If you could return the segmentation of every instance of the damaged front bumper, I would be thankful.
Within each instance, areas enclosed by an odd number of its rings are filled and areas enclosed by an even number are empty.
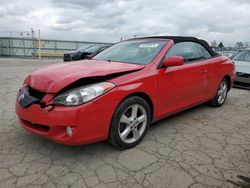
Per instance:
[[[53,106],[49,105],[45,107],[39,104],[34,103],[26,107],[21,106],[19,102],[19,98],[20,94],[18,93],[16,103],[16,112],[21,126],[25,129],[31,132],[41,136],[45,137],[54,141],[60,143],[68,145],[74,145],[85,144],[98,141],[105,140],[108,136],[109,130],[109,126],[111,121],[112,115],[118,103],[111,98],[107,96],[103,96],[107,100],[101,100],[105,102],[96,101],[92,101],[79,106],[70,107],[64,106]],[[67,134],[67,129],[71,128],[71,134]]]

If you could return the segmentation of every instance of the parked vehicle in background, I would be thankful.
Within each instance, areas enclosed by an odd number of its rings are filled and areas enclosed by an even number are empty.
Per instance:
[[[86,48],[87,47],[82,47],[74,51],[68,52],[64,54],[64,59],[63,57],[64,62],[68,61],[72,61],[86,59],[91,59],[91,58],[99,53],[110,46],[111,45],[94,45]]]
[[[237,87],[248,89],[250,89],[250,49],[245,49],[247,50],[240,50],[233,58],[234,64],[235,62],[236,72],[236,78],[234,84]]]
[[[190,37],[161,37],[136,38],[118,43],[101,52],[90,60],[85,60],[72,63],[64,63],[57,65],[52,65],[35,71],[27,76],[17,95],[16,104],[16,112],[22,127],[31,132],[63,144],[75,145],[95,142],[108,139],[110,143],[119,148],[130,148],[136,145],[143,139],[150,124],[158,120],[202,103],[208,102],[211,106],[218,107],[223,105],[235,78],[233,61],[228,58],[219,55],[212,50],[205,41]]]
[[[238,52],[236,51],[217,51],[218,54],[226,56],[230,58],[231,58]]]

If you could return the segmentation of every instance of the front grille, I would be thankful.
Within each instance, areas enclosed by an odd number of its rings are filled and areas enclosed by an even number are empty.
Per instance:
[[[47,94],[45,92],[39,91],[30,87],[28,87],[28,91],[30,96],[34,97],[40,100],[42,100],[42,98]]]
[[[27,121],[23,119],[21,119],[22,122],[24,126],[25,126],[31,129],[46,133],[49,132],[50,128],[49,126],[38,124]]]
[[[64,60],[71,60],[71,56],[68,54],[64,54]]]
[[[250,74],[241,72],[237,72],[236,75],[237,77],[250,78]]]

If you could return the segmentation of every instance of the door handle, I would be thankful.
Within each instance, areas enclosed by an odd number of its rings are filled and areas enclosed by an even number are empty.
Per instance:
[[[206,74],[207,72],[207,70],[205,69],[203,69],[199,72],[202,74]]]

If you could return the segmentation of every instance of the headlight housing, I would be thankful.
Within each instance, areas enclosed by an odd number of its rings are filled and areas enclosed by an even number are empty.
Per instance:
[[[59,95],[53,100],[53,104],[58,105],[71,106],[75,106],[80,105],[98,97],[98,96],[102,95],[110,90],[116,86],[112,83],[108,82],[100,82],[102,83],[98,83],[90,85],[79,87],[65,92]]]

